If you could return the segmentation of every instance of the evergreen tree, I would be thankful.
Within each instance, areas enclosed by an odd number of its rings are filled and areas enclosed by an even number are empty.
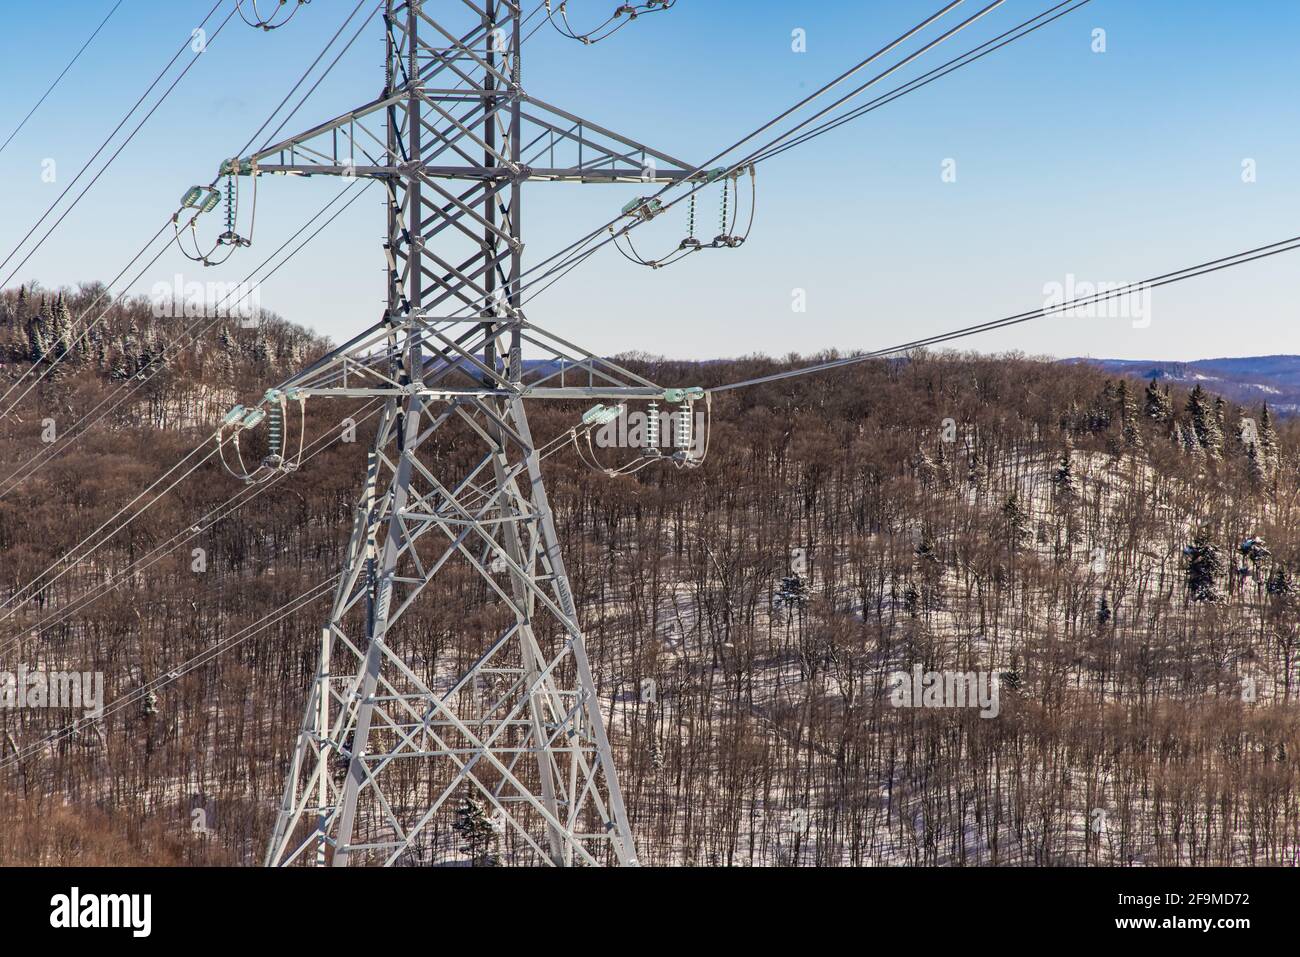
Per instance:
[[[42,315],[38,314],[29,321],[26,328],[28,347],[28,358],[34,363],[42,362],[51,357],[52,349],[46,320]]]
[[[1167,391],[1163,392],[1158,388],[1156,379],[1153,378],[1145,390],[1144,413],[1147,418],[1157,422],[1169,422],[1173,416],[1172,402]]]
[[[1199,602],[1217,602],[1221,598],[1216,586],[1216,579],[1224,571],[1224,561],[1218,549],[1213,543],[1207,529],[1202,528],[1197,530],[1190,544],[1184,547],[1184,554],[1187,559],[1187,586],[1191,600]]]
[[[1257,430],[1257,437],[1262,455],[1262,465],[1271,472],[1279,466],[1279,448],[1277,436],[1272,423],[1272,418],[1267,405],[1264,403],[1259,416]]]
[[[1067,506],[1074,503],[1078,495],[1078,487],[1076,478],[1073,471],[1072,454],[1072,448],[1067,444],[1062,453],[1057,466],[1052,475],[1052,482],[1059,500]]]
[[[1017,548],[1031,533],[1029,519],[1019,500],[1018,494],[1013,492],[1006,501],[1002,509],[1002,514],[1007,535],[1010,544],[1013,549]]]
[[[777,611],[784,610],[793,613],[804,608],[808,605],[810,597],[810,590],[807,583],[798,573],[783,577],[773,601],[774,607]]]
[[[1294,580],[1290,572],[1280,565],[1276,565],[1268,577],[1266,585],[1266,592],[1271,596],[1283,601],[1289,601],[1295,592]]]
[[[1221,399],[1211,401],[1207,394],[1198,383],[1189,396],[1186,407],[1186,411],[1191,421],[1195,436],[1200,446],[1211,457],[1220,457],[1223,446],[1223,434],[1221,419],[1223,410]]]
[[[466,796],[457,809],[455,820],[452,826],[462,841],[461,852],[470,856],[472,867],[496,866],[498,862],[492,849],[496,839],[496,831],[483,806],[477,799]]]
[[[1246,453],[1248,465],[1248,473],[1252,484],[1257,487],[1267,486],[1271,472],[1265,463],[1263,451],[1258,443],[1252,442],[1247,445]]]
[[[1138,412],[1135,398],[1126,381],[1121,379],[1118,390],[1118,400],[1122,423],[1122,438],[1125,445],[1131,449],[1140,449],[1142,445],[1141,431],[1138,426]]]
[[[52,346],[57,360],[75,361],[74,347],[76,342],[73,324],[66,301],[61,292],[56,300],[52,310],[51,321],[51,330]]]
[[[1238,549],[1243,558],[1250,563],[1257,576],[1259,565],[1271,556],[1271,552],[1268,548],[1262,536],[1253,536],[1244,540]]]

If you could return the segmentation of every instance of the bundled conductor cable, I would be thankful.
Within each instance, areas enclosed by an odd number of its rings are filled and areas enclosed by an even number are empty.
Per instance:
[[[647,13],[662,12],[672,8],[677,0],[647,0],[641,3],[621,3],[606,20],[590,30],[580,33],[573,28],[568,18],[568,0],[561,0],[557,9],[553,9],[551,0],[545,0],[546,17],[561,35],[588,45],[597,43],[615,34],[630,22]],[[557,13],[560,23],[556,20]]]

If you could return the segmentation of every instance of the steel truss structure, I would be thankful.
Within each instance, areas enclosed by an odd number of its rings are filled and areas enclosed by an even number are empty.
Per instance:
[[[531,180],[592,183],[681,181],[699,172],[689,165],[538,100],[522,89],[520,7],[510,0],[387,0],[387,59],[383,94],[365,106],[227,165],[234,175],[326,175],[375,179],[387,192],[388,305],[380,321],[280,387],[290,396],[378,396],[384,403],[352,532],[266,862],[271,866],[434,863],[460,859],[453,819],[472,797],[494,826],[509,862],[563,865],[636,864],[635,846],[525,407],[536,399],[681,399],[681,390],[667,390],[535,326],[521,312],[522,185]],[[483,580],[512,623],[467,666],[423,658],[402,635],[403,620],[434,578],[455,566]],[[450,476],[429,450],[438,431],[453,425],[476,444],[473,466]]]

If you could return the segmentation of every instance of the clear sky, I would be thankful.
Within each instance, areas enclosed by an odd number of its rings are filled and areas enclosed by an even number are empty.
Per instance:
[[[529,306],[530,317],[601,354],[634,349],[683,358],[875,348],[1040,306],[1050,283],[1131,281],[1300,233],[1300,61],[1295,51],[1300,5],[1288,0],[1095,0],[1088,6],[975,64],[760,167],[757,224],[744,249],[705,252],[670,270],[643,270],[607,249]],[[590,49],[543,29],[525,47],[525,88],[537,96],[687,160],[701,162],[941,6],[940,0],[680,0],[671,11],[646,17]],[[353,0],[314,0],[287,28],[267,34],[233,22],[20,276],[51,286],[112,277],[173,210],[187,186],[210,180],[218,163],[251,136],[341,23]],[[84,163],[212,5],[212,0],[126,0],[120,11],[0,159],[0,259],[9,251]],[[1165,360],[1300,351],[1293,280],[1298,253],[1154,292],[1149,323],[1119,319],[1054,318],[968,341],[982,350]],[[262,305],[337,339],[377,319],[383,295],[382,208],[374,190],[261,289]],[[112,0],[7,2],[0,51],[0,143],[111,7]],[[141,292],[184,269],[186,278],[241,279],[338,190],[335,181],[265,178],[259,198],[257,244],[224,268],[202,274],[173,251],[138,285]],[[533,262],[610,218],[637,189],[538,183],[525,190],[528,251]],[[376,21],[284,131],[293,133],[369,100],[382,86],[382,34]],[[912,76],[1051,6],[1048,0],[1009,0],[1002,8],[901,75]],[[637,235],[647,249],[676,244],[684,229],[682,213]],[[602,20],[617,0],[569,0],[575,24]],[[967,0],[944,24],[973,13],[985,0]],[[792,51],[793,30],[806,31],[806,53]],[[806,290],[807,312],[791,309],[795,289]],[[56,162],[56,183],[42,182],[46,159]],[[1094,52],[1096,29],[1105,29],[1105,53]],[[1253,161],[1254,182],[1242,181],[1247,160]]]

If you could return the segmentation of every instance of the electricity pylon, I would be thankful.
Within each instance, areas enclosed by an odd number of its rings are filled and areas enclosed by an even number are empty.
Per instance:
[[[230,175],[330,175],[375,179],[387,192],[388,305],[381,320],[267,396],[374,396],[384,403],[353,528],[266,862],[270,865],[439,862],[457,854],[453,815],[488,817],[511,859],[525,864],[636,864],[636,851],[525,406],[536,399],[690,400],[699,390],[668,390],[538,328],[521,311],[522,184],[531,180],[594,183],[676,182],[698,173],[691,166],[540,101],[521,87],[521,11],[511,0],[387,0],[387,59],[383,94],[369,104],[223,167]],[[432,579],[455,565],[486,583],[510,624],[465,667],[432,654],[400,626]],[[453,424],[477,445],[472,466],[454,474],[433,453],[435,434]]]

